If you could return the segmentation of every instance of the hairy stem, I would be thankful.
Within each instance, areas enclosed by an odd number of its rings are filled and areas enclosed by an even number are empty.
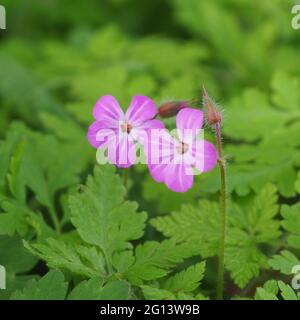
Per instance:
[[[218,162],[220,170],[220,178],[221,186],[220,201],[221,227],[219,249],[218,274],[217,283],[217,299],[222,301],[223,297],[224,277],[224,254],[225,248],[226,226],[226,213],[227,209],[226,196],[226,167],[225,160],[222,153],[222,141],[220,124],[218,122],[215,126],[216,140],[217,144],[218,156]]]

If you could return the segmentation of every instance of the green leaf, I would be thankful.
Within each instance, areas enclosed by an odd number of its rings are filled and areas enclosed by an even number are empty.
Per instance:
[[[193,253],[188,245],[183,244],[181,245],[176,245],[174,241],[170,240],[166,240],[160,243],[153,241],[148,241],[143,244],[137,246],[135,252],[135,261],[128,269],[124,274],[131,283],[139,285],[144,281],[148,281],[161,278],[165,276],[169,273],[170,269],[174,267],[176,264],[181,263],[184,259],[189,257],[193,255]]]
[[[233,279],[236,284],[241,288],[245,287],[248,282],[253,278],[258,277],[261,267],[267,267],[267,260],[264,254],[260,252],[252,241],[248,234],[242,231],[235,230],[237,231],[231,231],[231,239],[228,240],[227,245],[225,252],[225,261],[226,267],[230,272]]]
[[[22,290],[18,290],[13,293],[10,299],[13,300],[64,300],[68,289],[68,284],[64,280],[64,275],[59,271],[53,270],[49,272],[39,280],[30,280]]]
[[[102,287],[102,282],[103,282],[101,278],[93,278],[82,282],[76,286],[68,296],[68,300],[125,300],[129,299],[130,293],[130,288],[128,284],[124,281],[116,281],[110,282],[103,286]]]
[[[7,198],[4,197],[1,203],[1,206],[4,211],[3,213],[0,213],[0,234],[5,235],[17,235],[23,236],[27,234],[29,230],[33,230],[39,238],[52,236],[54,232],[52,228],[47,225],[41,214],[33,211],[25,205],[13,199]]]
[[[208,300],[202,294],[198,294],[195,296],[188,294],[184,292],[173,293],[173,292],[163,289],[157,288],[151,286],[143,285],[145,286],[141,286],[144,296],[146,300]]]
[[[52,136],[38,133],[31,130],[20,123],[15,123],[11,127],[7,135],[7,141],[2,145],[3,151],[8,152],[8,158],[6,154],[3,163],[5,169],[3,173],[7,175],[8,179],[9,192],[6,192],[4,183],[3,190],[5,190],[5,200],[0,204],[6,213],[4,216],[0,215],[0,230],[2,234],[13,234],[17,233],[23,236],[28,230],[33,228],[40,236],[44,232],[43,236],[49,236],[50,231],[45,222],[41,213],[31,210],[30,205],[37,211],[42,209],[46,216],[50,216],[57,230],[59,229],[60,223],[57,217],[55,202],[55,197],[58,192],[75,184],[78,180],[78,173],[82,169],[82,165],[80,156],[74,160],[73,152],[69,145],[64,144],[60,142]],[[34,193],[29,204],[29,195],[28,188]],[[44,205],[48,209],[45,213]],[[39,206],[34,202],[39,201]]]
[[[146,300],[177,300],[176,296],[171,292],[167,290],[155,288],[153,287],[144,285],[144,286],[141,287],[143,291],[144,296]]]
[[[97,248],[80,245],[73,243],[64,243],[63,241],[49,238],[45,244],[39,243],[25,243],[25,247],[33,253],[45,261],[49,267],[57,269],[65,269],[70,271],[75,274],[81,275],[87,277],[106,276],[105,261],[103,255]]]
[[[269,292],[263,288],[258,288],[256,292],[256,300],[278,300],[278,299],[275,294]]]
[[[283,274],[287,275],[291,275],[292,274],[292,270],[295,265],[300,265],[300,260],[292,253],[288,251],[284,250],[279,255],[275,255],[269,260],[269,264],[274,270],[278,270]]]
[[[181,211],[172,213],[173,214],[155,218],[150,221],[150,222],[157,230],[163,233],[166,237],[170,237],[179,243],[183,242],[187,242],[194,248],[196,252],[200,254],[204,257],[214,256],[218,252],[219,234],[220,227],[219,220],[219,213],[218,206],[216,203],[205,200],[201,200],[198,205],[198,207],[194,207],[190,205],[183,205]]]
[[[276,296],[277,296],[278,292],[278,286],[277,281],[273,280],[269,280],[264,284],[263,288],[257,288],[255,295],[255,300],[278,300]]]
[[[254,199],[252,203],[243,210],[237,207],[234,208],[231,220],[233,227],[241,229],[253,235],[256,243],[265,243],[269,241],[277,238],[280,234],[279,228],[280,224],[279,220],[274,219],[278,212],[279,208],[277,202],[278,198],[277,194],[277,190],[275,186],[271,184],[267,184],[261,191]]]
[[[283,126],[285,121],[289,119],[289,115],[272,108],[268,101],[267,95],[256,89],[247,89],[238,97],[233,99],[229,102],[228,113],[226,120],[226,126],[224,126],[225,135],[226,134],[232,137],[239,137],[239,138],[249,142],[254,141],[265,136],[266,127],[270,130],[278,129],[278,125]]]
[[[278,285],[281,291],[281,295],[284,300],[299,300],[296,294],[292,288],[288,285],[281,281],[278,281]]]
[[[163,286],[163,288],[168,290],[172,292],[190,292],[195,290],[199,286],[204,275],[205,267],[205,262],[202,262],[195,265],[191,266],[185,270],[175,274],[175,275],[171,277],[166,280]]]
[[[284,300],[300,300],[300,297],[296,295],[295,291],[289,286],[291,285],[286,284],[282,281],[269,280],[264,284],[263,288],[257,288],[255,296],[256,301],[257,300],[279,300],[278,296],[280,292],[280,297]]]
[[[267,266],[267,258],[260,248],[261,244],[267,243],[279,237],[280,233],[280,222],[274,218],[278,211],[276,188],[269,184],[256,196],[251,204],[242,208],[234,204],[230,205],[228,209],[229,222],[227,230],[227,239],[225,253],[225,263],[235,282],[238,286],[243,287],[254,277],[258,275],[261,268]],[[163,217],[153,218],[150,223],[158,230],[178,243],[184,243],[189,244],[190,248],[195,254],[199,254],[203,257],[208,257],[216,255],[218,251],[220,232],[219,215],[219,209],[216,203],[205,200],[200,200],[198,208],[188,205],[182,206],[182,210]]]
[[[273,98],[274,103],[282,108],[289,110],[294,110],[299,109],[300,103],[300,95],[299,93],[300,83],[298,78],[289,76],[288,74],[282,71],[277,71],[274,76],[272,80],[271,86],[274,91]]]
[[[0,236],[0,253],[1,251],[0,260],[0,264],[6,267],[8,271],[12,271],[16,273],[23,273],[32,269],[37,261],[35,257],[27,252],[28,251],[24,249],[21,238],[17,237]]]
[[[111,260],[114,252],[126,249],[131,247],[129,241],[138,239],[142,236],[145,225],[146,213],[137,213],[137,204],[133,202],[124,201],[125,189],[122,185],[119,176],[115,175],[113,166],[108,166],[104,167],[95,167],[94,177],[89,177],[87,184],[78,195],[70,197],[70,204],[72,221],[78,232],[84,241],[90,244],[98,246],[102,251],[107,259]]]
[[[228,232],[227,241],[225,251],[225,263],[235,283],[240,287],[244,287],[253,277],[258,277],[261,267],[267,267],[267,258],[265,254],[260,248],[261,244],[265,244],[279,237],[280,233],[279,228],[281,223],[274,218],[278,211],[276,188],[273,185],[269,184],[255,197],[253,203],[249,206],[242,209],[236,206],[230,216],[231,227]]]
[[[27,281],[37,276],[34,275],[26,275],[26,273],[32,270],[37,263],[37,259],[31,254],[23,247],[22,240],[18,237],[0,236],[0,264],[5,268],[6,272],[6,290],[0,290],[0,299],[8,299],[12,292],[15,290],[23,287]]]
[[[281,214],[284,219],[282,222],[282,226],[283,226],[285,230],[289,232],[288,241],[289,245],[290,245],[295,248],[300,249],[300,203],[291,206],[285,205],[282,206],[281,210]]]

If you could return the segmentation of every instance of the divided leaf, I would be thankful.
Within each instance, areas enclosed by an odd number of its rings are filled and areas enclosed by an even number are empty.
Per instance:
[[[274,218],[278,211],[276,188],[273,185],[269,184],[256,196],[250,206],[244,206],[243,210],[237,206],[234,206],[234,210],[229,213],[230,221],[225,252],[225,263],[232,276],[234,281],[239,287],[243,287],[253,278],[258,276],[261,268],[267,267],[267,258],[264,252],[260,249],[260,245],[269,243],[278,238],[280,234],[280,222]]]
[[[260,269],[267,266],[267,258],[264,252],[260,248],[260,244],[264,244],[274,240],[280,236],[280,222],[274,218],[278,211],[276,188],[272,185],[267,185],[254,199],[252,203],[242,209],[237,204],[230,204],[228,212],[229,221],[227,228],[227,237],[225,253],[225,264],[236,284],[243,288],[253,277],[258,276]],[[217,203],[201,200],[197,208],[189,205],[183,205],[182,210],[162,217],[158,217],[151,220],[151,224],[158,230],[178,243],[183,243],[188,244],[194,255],[199,253],[203,258],[217,255],[220,235],[219,211]]]
[[[191,257],[194,253],[187,244],[176,245],[176,243],[172,240],[166,240],[160,243],[155,241],[148,241],[143,244],[137,246],[135,252],[135,258],[133,263],[128,269],[125,273],[125,275],[130,282],[134,284],[138,285],[142,284],[143,280],[148,281],[161,278],[165,276],[169,273],[170,269],[182,262],[186,258]]]
[[[133,202],[124,201],[125,189],[121,183],[120,177],[113,173],[115,169],[111,166],[96,167],[94,173],[94,177],[89,177],[86,186],[83,186],[81,191],[75,196],[71,196],[69,201],[71,212],[71,219],[79,234],[83,240],[89,244],[99,246],[107,259],[111,260],[114,252],[123,250],[131,247],[129,241],[138,239],[143,236],[145,225],[145,221],[147,217],[146,213],[137,213],[137,204]]]
[[[130,295],[130,289],[129,284],[124,281],[113,281],[106,284],[102,287],[102,282],[103,282],[101,278],[91,278],[93,279],[83,281],[74,288],[68,296],[68,300],[125,300],[129,299]]]
[[[282,222],[282,225],[285,230],[289,232],[288,241],[289,245],[297,249],[300,249],[300,203],[290,206],[286,205],[282,205],[281,210],[281,214],[284,219]]]
[[[299,294],[297,295],[290,285],[286,284],[282,281],[269,280],[271,281],[267,281],[263,287],[257,288],[255,296],[256,301],[257,300],[300,300],[300,296]]]
[[[68,286],[67,282],[64,281],[64,276],[61,272],[56,270],[52,270],[39,280],[34,279],[28,282],[24,288],[20,290],[15,291],[12,295],[10,299],[13,300],[64,300],[67,292]]]
[[[163,285],[163,288],[173,292],[191,292],[198,288],[204,275],[205,267],[205,262],[202,262],[195,265],[193,265],[188,268],[187,269],[177,273],[173,276],[168,278]]]
[[[289,275],[293,274],[293,268],[298,265],[300,265],[300,260],[292,253],[288,251],[285,250],[280,253],[281,254],[275,255],[269,260],[269,265],[275,270],[279,270],[282,274]]]
[[[100,276],[105,277],[106,271],[104,256],[96,247],[89,247],[72,243],[67,244],[60,240],[49,238],[45,244],[39,243],[35,243],[31,244],[25,243],[26,248],[46,262],[50,268],[59,269],[65,269],[70,271],[75,274],[90,278]]]
[[[162,232],[165,236],[174,239],[177,243],[185,242],[189,243],[191,247],[204,258],[217,254],[218,249],[220,225],[219,220],[219,213],[218,206],[216,203],[205,200],[201,200],[197,207],[189,205],[183,205],[181,211],[160,217],[154,218],[150,222],[158,231]]]

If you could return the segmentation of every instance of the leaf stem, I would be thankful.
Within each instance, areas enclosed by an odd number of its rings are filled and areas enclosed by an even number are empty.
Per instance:
[[[218,274],[217,283],[217,300],[223,300],[224,276],[224,256],[225,248],[226,226],[227,205],[226,192],[226,163],[222,151],[222,141],[220,124],[216,122],[215,126],[215,130],[217,146],[218,156],[218,162],[220,170],[220,179],[221,185],[220,200],[221,228],[219,248]]]
[[[61,234],[61,227],[60,222],[56,214],[54,207],[51,204],[51,207],[49,209],[50,216],[54,226],[55,230],[58,234]]]
[[[107,268],[109,275],[112,275],[113,273],[113,269],[111,260],[109,255],[106,250],[103,249],[104,258],[105,258],[107,266]]]

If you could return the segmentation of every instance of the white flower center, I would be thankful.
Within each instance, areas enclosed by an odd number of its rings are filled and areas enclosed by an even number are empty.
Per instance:
[[[189,149],[189,145],[187,143],[181,142],[180,143],[180,144],[176,146],[176,149],[178,153],[182,155],[182,154],[186,153]]]
[[[123,133],[125,133],[129,134],[133,128],[131,124],[127,122],[123,122],[125,123],[121,124],[121,129]]]

